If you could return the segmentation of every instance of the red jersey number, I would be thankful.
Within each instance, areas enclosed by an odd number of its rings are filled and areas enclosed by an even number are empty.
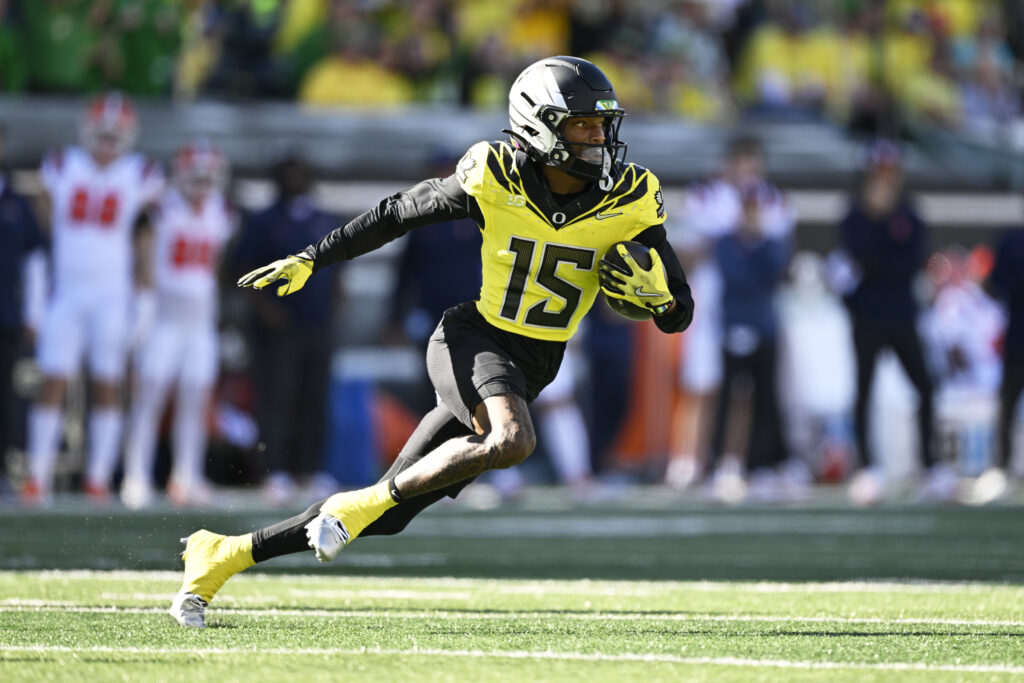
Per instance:
[[[69,218],[72,225],[81,225],[87,223],[95,224],[103,228],[110,228],[115,224],[119,212],[120,204],[119,198],[114,192],[98,197],[91,197],[86,189],[78,188],[73,193],[69,205]]]
[[[214,247],[208,240],[196,239],[191,240],[183,236],[178,236],[171,251],[171,259],[176,268],[210,268],[213,262],[214,254]]]

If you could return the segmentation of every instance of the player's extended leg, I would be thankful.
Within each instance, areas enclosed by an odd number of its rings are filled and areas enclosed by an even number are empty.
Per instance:
[[[437,406],[423,418],[395,461],[378,483],[386,483],[439,446],[450,439],[470,434],[468,428],[463,425],[444,406]],[[326,499],[312,504],[307,510],[291,518],[253,533],[252,555],[255,562],[261,562],[282,555],[309,550],[306,528],[320,513]],[[455,497],[470,481],[466,480],[453,486],[421,496],[410,498],[391,508],[364,529],[360,535],[391,535],[399,532],[422,510],[446,496]]]
[[[517,394],[507,393],[487,397],[474,409],[474,422],[479,426],[478,433],[449,439],[389,480],[361,490],[339,493],[328,498],[321,509],[321,514],[307,526],[310,543],[320,561],[330,561],[348,543],[388,510],[404,500],[436,492],[472,479],[491,469],[503,469],[521,463],[534,450],[536,439],[526,400]]]
[[[531,453],[536,441],[526,399],[535,397],[557,372],[564,344],[542,343],[526,351],[542,356],[539,367],[526,374],[478,315],[473,303],[447,310],[428,347],[428,372],[442,404],[423,419],[392,471],[379,484],[356,491],[335,494],[322,503],[316,517],[303,526],[319,559],[331,559],[348,541],[363,533],[398,533],[418,511],[446,495],[453,495],[482,471],[516,465]],[[171,607],[171,615],[185,626],[202,626],[205,605],[230,576],[263,559],[296,550],[296,523],[301,517],[258,532],[234,537],[219,536],[204,530],[189,537],[185,553],[185,583]],[[523,343],[506,339],[506,344]]]
[[[183,585],[171,608],[171,614],[183,626],[203,627],[205,606],[229,577],[259,562],[279,556],[309,550],[306,526],[320,515],[326,500],[315,503],[298,515],[268,527],[240,536],[222,536],[202,529],[189,537],[183,557],[185,561],[185,575]],[[472,433],[446,407],[438,406],[424,417],[381,482],[385,487],[392,478],[450,439]],[[389,509],[363,531],[363,535],[378,535],[398,533],[416,514],[446,495],[455,496],[469,481],[465,481],[443,490],[407,500]]]

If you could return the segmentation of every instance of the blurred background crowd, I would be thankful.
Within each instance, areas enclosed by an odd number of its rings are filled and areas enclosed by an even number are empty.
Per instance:
[[[575,54],[592,60],[607,73],[629,115],[622,135],[665,184],[669,235],[691,279],[698,313],[691,330],[676,338],[618,318],[599,301],[567,355],[564,371],[534,406],[541,444],[530,462],[483,482],[499,498],[511,498],[532,482],[567,484],[580,500],[601,499],[622,482],[662,483],[723,503],[799,500],[813,483],[846,484],[853,502],[867,505],[909,490],[915,498],[983,503],[1001,497],[1015,471],[1017,400],[1024,382],[1024,302],[1021,173],[1024,4],[1011,0],[210,0],[0,0],[0,110],[11,152],[0,176],[0,272],[4,272],[1,453],[10,497],[39,505],[56,492],[85,490],[94,500],[148,505],[166,488],[176,505],[211,504],[214,485],[259,487],[272,505],[306,502],[372,481],[384,470],[433,398],[422,367],[425,342],[445,307],[474,297],[479,284],[479,233],[469,221],[433,226],[314,279],[301,293],[284,299],[238,291],[232,282],[249,269],[296,251],[414,178],[450,174],[465,147],[457,129],[443,140],[423,138],[449,118],[497,139],[511,81],[525,65],[550,54]],[[211,372],[145,361],[171,352],[146,350],[168,325],[169,275],[137,282],[125,323],[125,371],[99,377],[92,359],[55,395],[56,355],[42,351],[62,266],[46,257],[62,170],[48,149],[67,145],[95,158],[98,130],[118,142],[114,159],[128,159],[136,142],[161,171],[122,180],[121,190],[138,199],[127,234],[168,229],[175,201],[224,207],[209,223],[224,234],[201,249],[162,252],[135,241],[135,260],[159,274],[161,254],[208,276],[203,322],[216,330],[215,346],[178,355],[217,358]],[[274,117],[241,134],[203,107],[213,103],[247,125],[269,110]],[[129,136],[123,116],[106,117],[113,88],[125,95],[134,128]],[[348,126],[345,137],[302,137],[323,118]],[[211,147],[216,164],[177,163],[183,150]],[[991,200],[962,211],[961,183]],[[381,165],[352,162],[360,142]],[[81,256],[103,264],[103,250]]]
[[[634,111],[652,111],[703,121],[728,122],[749,111],[792,117],[826,117],[857,129],[894,109],[952,128],[973,129],[1018,116],[1020,76],[1015,57],[1024,46],[1024,10],[1014,0],[520,0],[189,0],[181,3],[158,0],[4,0],[0,5],[0,87],[7,92],[73,93],[112,87],[136,96],[295,100],[312,105],[376,106],[427,103],[482,108],[505,106],[508,84],[525,65],[550,54],[586,56],[604,70]]]

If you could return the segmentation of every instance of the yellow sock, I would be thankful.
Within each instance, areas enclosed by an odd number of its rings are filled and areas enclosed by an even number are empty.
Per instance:
[[[200,530],[190,536],[185,551],[182,556],[185,562],[184,580],[182,590],[193,593],[209,602],[228,578],[255,564],[252,555],[252,533],[236,536],[224,536],[204,530]]]
[[[386,511],[397,504],[391,496],[387,481],[360,490],[337,493],[328,498],[321,507],[321,512],[329,514],[342,521],[350,536],[350,541],[356,537],[370,524],[381,516]]]

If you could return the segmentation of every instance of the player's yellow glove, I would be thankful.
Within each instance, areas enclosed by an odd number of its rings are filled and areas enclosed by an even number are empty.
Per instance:
[[[285,281],[277,290],[277,296],[284,296],[299,291],[313,272],[313,261],[302,256],[293,255],[256,269],[240,278],[237,284],[241,287],[250,287],[259,290],[272,283],[279,280]]]
[[[649,269],[642,268],[628,251],[624,245],[618,243],[616,250],[628,268],[628,272],[617,266],[602,259],[599,264],[599,279],[602,292],[607,296],[623,300],[649,310],[655,315],[660,315],[670,308],[674,300],[668,286],[666,273],[657,249],[649,248],[651,264]]]

